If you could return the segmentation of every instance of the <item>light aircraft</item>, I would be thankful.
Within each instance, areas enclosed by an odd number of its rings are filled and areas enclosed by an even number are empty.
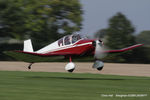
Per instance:
[[[12,57],[18,59],[16,60],[24,61],[30,63],[28,67],[28,69],[31,69],[31,65],[34,63],[39,62],[49,61],[48,60],[47,58],[51,57],[50,58],[55,60],[55,57],[60,57],[62,60],[62,56],[64,58],[68,58],[70,62],[65,66],[65,70],[66,70],[69,72],[73,72],[75,68],[75,64],[72,62],[72,58],[75,57],[79,57],[89,55],[94,55],[95,61],[93,65],[93,68],[95,68],[98,70],[102,70],[103,66],[104,68],[104,64],[101,60],[100,62],[100,57],[105,53],[109,53],[122,52],[138,47],[144,45],[142,44],[138,44],[121,49],[117,50],[104,50],[103,47],[104,46],[102,41],[99,39],[95,39],[81,38],[80,34],[71,34],[73,35],[69,35],[65,36],[58,40],[52,43],[47,46],[46,46],[39,50],[35,51],[33,49],[31,39],[25,40],[24,42],[24,46],[23,51],[17,51],[19,50],[11,51],[7,51],[4,53]]]

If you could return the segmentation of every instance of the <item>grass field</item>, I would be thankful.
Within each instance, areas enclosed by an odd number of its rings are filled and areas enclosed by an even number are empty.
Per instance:
[[[91,74],[84,74],[64,73],[58,73],[38,72],[25,72],[5,71],[0,71],[0,100],[121,100],[150,100],[150,77],[139,77],[121,76],[111,75]],[[129,94],[128,96],[129,97],[116,97],[117,94],[121,95],[125,95]],[[132,94],[140,95],[144,94],[145,95],[139,97],[135,96],[131,97],[129,95],[133,95]],[[112,95],[113,93],[113,97],[108,97]]]

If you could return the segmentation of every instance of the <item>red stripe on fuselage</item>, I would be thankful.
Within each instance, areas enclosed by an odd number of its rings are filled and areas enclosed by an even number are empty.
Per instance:
[[[79,55],[87,52],[90,51],[94,50],[94,48],[92,44],[92,42],[95,40],[81,40],[79,41],[70,47],[68,48],[64,48],[63,50],[63,48],[58,50],[46,53],[44,54],[48,55],[52,53],[61,53],[66,52],[73,55]]]

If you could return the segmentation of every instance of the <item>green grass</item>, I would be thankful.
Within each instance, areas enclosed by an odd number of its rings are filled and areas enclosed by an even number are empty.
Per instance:
[[[84,74],[64,73],[58,73],[38,72],[24,72],[4,71],[0,71],[0,100],[121,100],[150,100],[150,77],[141,77],[121,76],[111,75],[91,74]],[[116,94],[147,94],[147,96],[143,97],[125,97],[121,98],[119,97],[115,97]],[[113,97],[103,97],[102,94],[112,94],[115,96]]]

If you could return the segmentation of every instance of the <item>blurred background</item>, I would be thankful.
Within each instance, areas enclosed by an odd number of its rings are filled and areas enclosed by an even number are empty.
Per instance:
[[[3,51],[14,50],[23,50],[23,41],[30,38],[32,39],[34,50],[36,50],[54,41],[55,41],[63,36],[74,33],[74,32],[78,32],[82,35],[89,37],[95,38],[99,38],[104,41],[104,45],[105,45],[110,49],[118,49],[133,45],[139,43],[145,44],[143,46],[133,50],[122,53],[112,54],[108,54],[106,58],[101,59],[106,62],[129,63],[150,63],[150,13],[148,13],[150,8],[149,3],[150,5],[150,0],[123,0],[125,1],[119,0],[39,0],[0,0],[0,61],[11,60],[15,60],[3,54]],[[79,59],[76,61],[91,61],[92,57],[88,57],[83,59]]]

